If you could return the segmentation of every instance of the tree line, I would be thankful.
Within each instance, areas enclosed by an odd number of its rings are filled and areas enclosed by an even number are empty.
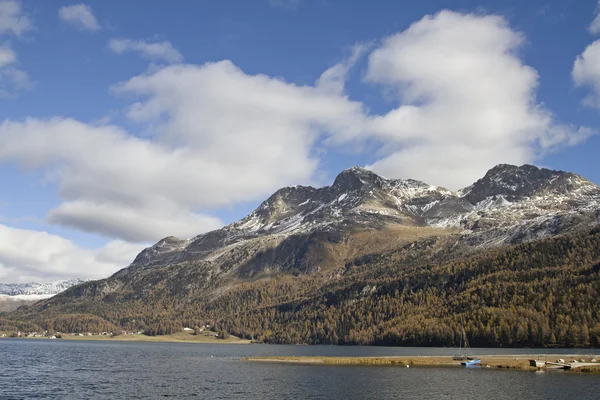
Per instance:
[[[392,253],[371,255],[347,264],[341,277],[326,279],[315,275],[281,276],[265,281],[244,282],[223,293],[199,296],[158,289],[143,299],[124,296],[91,303],[72,301],[53,311],[38,312],[26,308],[0,318],[0,328],[30,328],[34,325],[64,332],[105,331],[113,329],[142,330],[151,335],[169,334],[182,328],[210,324],[215,330],[261,342],[273,343],[343,344],[358,345],[457,346],[460,340],[462,320],[471,345],[481,347],[543,347],[554,346],[583,347],[600,347],[600,312],[598,306],[600,287],[600,228],[574,234],[488,251],[482,254],[437,265],[429,263],[405,263]]]

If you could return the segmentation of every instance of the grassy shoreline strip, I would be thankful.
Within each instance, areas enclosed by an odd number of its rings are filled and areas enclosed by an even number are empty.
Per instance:
[[[250,344],[251,340],[242,339],[232,336],[226,339],[221,339],[213,336],[205,335],[195,335],[184,332],[179,332],[171,335],[149,336],[141,334],[111,336],[111,335],[74,336],[67,334],[61,335],[61,338],[53,339],[46,337],[21,337],[17,339],[36,340],[57,340],[80,341],[106,341],[160,343],[188,343],[211,344]],[[0,338],[0,340],[13,340],[14,338],[6,337],[8,338]]]

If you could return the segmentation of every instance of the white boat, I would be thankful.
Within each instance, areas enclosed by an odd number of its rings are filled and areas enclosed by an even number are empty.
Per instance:
[[[534,367],[541,368],[546,366],[546,362],[544,361],[532,359],[533,360],[529,360],[530,364],[530,366]]]
[[[461,335],[459,348],[459,352],[457,355],[453,356],[453,360],[463,361],[468,360],[472,360],[474,359],[471,353],[471,351],[465,331],[461,319]]]

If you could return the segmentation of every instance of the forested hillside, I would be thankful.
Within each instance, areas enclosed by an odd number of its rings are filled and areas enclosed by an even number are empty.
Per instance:
[[[0,318],[0,330],[34,330],[38,328],[72,332],[145,329],[148,334],[166,334],[185,327],[209,323],[218,330],[225,330],[234,335],[270,343],[304,343],[448,346],[459,344],[459,321],[463,320],[472,346],[563,346],[584,347],[600,345],[600,314],[598,299],[600,291],[600,227],[572,234],[490,250],[478,255],[462,256],[446,262],[439,258],[411,260],[399,250],[359,257],[337,270],[323,274],[279,275],[238,284],[207,296],[183,290],[169,291],[159,285],[151,286],[142,298],[133,294],[103,296],[99,289],[96,298],[78,297],[76,286],[49,303],[26,308]]]
[[[269,342],[286,343],[376,344],[395,345],[456,345],[459,337],[459,323],[462,318],[471,343],[476,346],[597,346],[600,342],[600,311],[598,307],[598,295],[600,291],[600,228],[585,233],[516,246],[507,250],[499,250],[477,257],[440,266],[426,265],[404,269],[389,265],[386,257],[358,266],[349,266],[355,270],[348,278],[332,283],[309,295],[299,292],[297,299],[281,301],[278,297],[290,291],[290,287],[272,282],[238,289],[223,298],[208,311],[226,329],[233,333]]]

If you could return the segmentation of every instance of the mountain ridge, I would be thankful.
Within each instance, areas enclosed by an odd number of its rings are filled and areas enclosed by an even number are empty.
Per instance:
[[[87,281],[77,278],[65,280],[58,280],[46,283],[31,282],[19,284],[14,283],[6,284],[0,283],[0,311],[12,311],[23,305],[30,305],[41,300],[47,299],[64,291],[73,286],[86,282]]]
[[[576,212],[583,207],[600,208],[600,187],[576,174],[540,168],[530,165],[516,166],[501,164],[489,170],[484,177],[467,187],[456,192],[412,179],[387,179],[361,167],[352,167],[341,172],[330,186],[318,188],[307,186],[288,186],[276,191],[247,216],[218,230],[187,239],[168,237],[141,252],[130,267],[142,267],[161,263],[204,258],[216,249],[262,236],[303,234],[321,230],[330,230],[344,224],[360,227],[373,225],[380,228],[387,223],[424,227],[453,228],[472,233],[484,230],[483,226],[490,224],[499,229],[520,222],[525,230],[536,230],[535,224],[548,223],[548,219],[569,214],[569,206]],[[522,232],[514,232],[508,242],[522,236]],[[503,234],[498,233],[491,239],[496,239]]]
[[[389,341],[364,324],[371,312],[359,302],[367,301],[381,313],[375,329],[391,330],[387,315],[395,322],[409,317],[413,336],[423,313],[432,318],[428,326],[445,326],[444,342],[451,346],[456,323],[449,316],[435,314],[436,307],[457,316],[464,310],[467,293],[480,293],[481,307],[489,307],[484,317],[474,308],[464,319],[475,321],[467,330],[479,336],[481,345],[511,344],[508,339],[487,341],[481,333],[501,329],[505,338],[510,338],[494,313],[508,313],[512,324],[526,317],[533,329],[544,329],[544,342],[557,343],[552,337],[565,339],[564,321],[547,311],[565,304],[540,304],[526,286],[531,284],[551,299],[545,273],[552,279],[552,291],[566,295],[559,281],[584,282],[590,293],[578,300],[586,305],[595,289],[592,284],[600,268],[600,254],[592,244],[600,241],[600,187],[575,174],[527,166],[499,165],[473,184],[458,192],[410,179],[387,179],[357,166],[341,172],[331,185],[320,188],[293,186],[279,189],[245,217],[225,227],[187,239],[167,237],[142,251],[130,265],[106,279],[79,284],[56,296],[9,315],[11,327],[31,321],[56,330],[107,329],[145,330],[150,334],[162,334],[195,324],[221,324],[234,335],[281,343],[409,343],[392,329]],[[513,306],[527,311],[517,315],[499,298],[503,292],[490,293],[500,287],[513,297],[511,285],[519,283],[519,296],[510,298]],[[582,330],[587,317],[574,309],[572,317]],[[286,321],[292,321],[299,335],[286,335]],[[578,263],[572,266],[571,249],[578,248]],[[433,289],[437,290],[434,304],[424,300]],[[532,345],[543,343],[532,337],[519,343]],[[304,322],[294,319],[295,310],[303,310]],[[353,320],[348,310],[361,314],[366,320]],[[413,310],[403,305],[405,301],[419,305]],[[471,279],[470,287],[462,283],[461,276]],[[395,302],[394,310],[385,307],[386,302]],[[600,321],[593,312],[590,321]],[[333,328],[325,330],[323,320]],[[535,264],[536,271],[526,270]],[[589,343],[589,338],[576,343]]]
[[[69,279],[57,280],[45,283],[30,282],[18,284],[16,283],[12,283],[6,284],[0,283],[0,295],[6,295],[10,296],[21,295],[55,295],[73,286],[86,282],[85,280],[78,278]]]

